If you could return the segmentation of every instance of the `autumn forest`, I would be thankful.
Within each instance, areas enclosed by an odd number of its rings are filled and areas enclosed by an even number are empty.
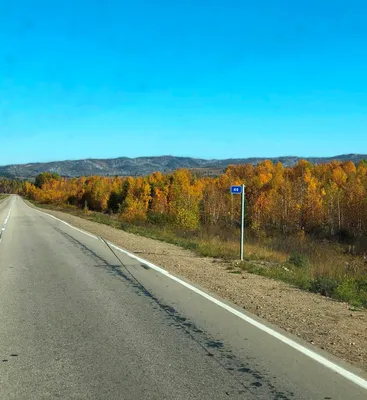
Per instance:
[[[154,173],[148,177],[126,178],[83,177],[75,179],[60,178],[55,174],[45,173],[38,176],[34,184],[27,182],[20,189],[27,197],[42,203],[65,203],[95,211],[115,213],[122,219],[128,221],[152,221],[172,223],[190,230],[209,225],[229,226],[239,223],[239,198],[230,194],[230,186],[244,183],[246,187],[246,225],[256,235],[276,233],[287,234],[299,232],[324,236],[342,236],[359,237],[367,235],[367,162],[362,161],[357,165],[351,162],[314,165],[302,160],[295,167],[285,168],[279,163],[274,165],[270,160],[254,166],[250,164],[228,167],[224,174],[215,178],[201,178],[191,174],[189,170],[178,170],[170,174]]]
[[[236,258],[238,231],[240,220],[240,196],[231,195],[230,186],[244,183],[246,187],[246,205],[245,219],[248,263],[243,265],[247,270],[288,281],[302,288],[311,289],[313,284],[316,292],[367,306],[366,256],[367,252],[367,161],[361,161],[357,165],[349,161],[315,165],[301,160],[293,167],[285,167],[280,163],[274,164],[270,161],[265,161],[255,166],[251,164],[229,166],[222,175],[215,177],[203,177],[184,169],[165,174],[157,172],[145,177],[97,177],[63,178],[51,173],[41,173],[33,183],[7,180],[0,180],[0,193],[18,193],[37,203],[103,216],[126,227],[149,227],[149,232],[132,230],[162,240],[172,241],[167,232],[185,240],[172,242],[198,249],[201,255]],[[264,269],[252,261],[258,257],[277,261],[282,268],[290,261],[295,273],[284,275],[283,269]]]

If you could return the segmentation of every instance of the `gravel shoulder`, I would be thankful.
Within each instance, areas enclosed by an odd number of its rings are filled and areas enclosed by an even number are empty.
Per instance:
[[[348,304],[335,301],[313,293],[305,292],[284,283],[245,272],[234,274],[226,270],[228,263],[216,259],[199,257],[190,251],[174,245],[136,235],[59,211],[47,210],[46,212],[69,223],[74,226],[100,236],[141,257],[160,266],[173,273],[184,277],[200,285],[256,315],[268,321],[326,351],[354,365],[367,371],[367,311],[352,311]]]

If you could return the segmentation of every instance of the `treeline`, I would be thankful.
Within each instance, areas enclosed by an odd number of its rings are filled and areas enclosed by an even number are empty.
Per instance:
[[[3,178],[0,177],[0,194],[22,194],[24,191],[24,182],[18,180],[14,180]]]
[[[327,164],[313,165],[306,161],[301,161],[293,167],[286,168],[280,163],[274,164],[270,161],[265,161],[255,166],[250,164],[228,167],[223,175],[215,178],[199,177],[182,168],[170,174],[154,173],[146,177],[124,178],[85,177],[72,179],[59,178],[56,174],[45,173],[38,176],[34,185],[28,182],[24,184],[23,193],[31,199],[44,203],[69,204],[84,209],[117,214],[123,220],[131,222],[149,222],[157,224],[172,224],[194,231],[202,226],[235,226],[239,223],[240,203],[239,196],[230,194],[230,186],[244,183],[246,187],[246,224],[249,230],[257,235],[270,235],[277,232],[288,235],[298,232],[322,236],[362,237],[367,234],[367,161],[361,161],[357,166],[352,162],[335,162]]]

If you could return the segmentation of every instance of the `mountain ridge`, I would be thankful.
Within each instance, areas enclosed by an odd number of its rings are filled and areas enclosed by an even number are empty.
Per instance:
[[[229,165],[248,164],[248,163],[255,164],[265,160],[270,160],[274,162],[281,162],[286,166],[291,166],[296,164],[299,160],[304,159],[314,163],[327,163],[333,161],[352,161],[357,163],[363,159],[367,159],[367,154],[344,154],[331,157],[305,157],[291,156],[269,157],[256,157],[225,159],[206,159],[187,157],[178,157],[170,155],[162,156],[150,156],[131,158],[127,157],[109,158],[105,159],[91,158],[76,160],[69,160],[46,162],[40,162],[21,164],[15,164],[0,166],[0,176],[9,178],[24,179],[34,178],[38,174],[46,171],[55,172],[62,176],[69,177],[74,177],[95,175],[110,176],[144,176],[156,171],[165,172],[169,172],[179,168],[186,168],[200,171],[205,175],[213,175],[218,174]]]

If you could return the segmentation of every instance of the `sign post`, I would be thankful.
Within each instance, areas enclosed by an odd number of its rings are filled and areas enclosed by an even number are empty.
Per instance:
[[[231,186],[231,193],[234,194],[241,194],[241,228],[240,247],[240,260],[243,261],[244,257],[244,234],[245,214],[245,186],[243,183],[242,185],[236,186]]]
[[[242,184],[241,207],[241,237],[240,256],[240,260],[243,261],[244,257],[244,234],[245,214],[245,186],[246,185]]]

